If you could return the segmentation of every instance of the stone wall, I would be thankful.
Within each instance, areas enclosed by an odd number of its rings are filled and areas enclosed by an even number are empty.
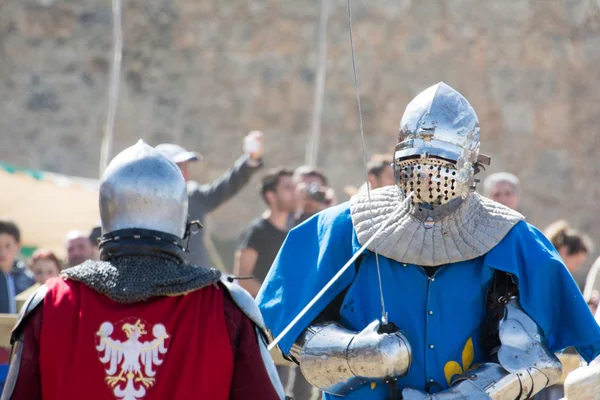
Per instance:
[[[573,225],[591,233],[600,245],[600,228],[597,202],[600,196],[597,128],[600,124],[600,11],[596,0],[423,0],[353,1],[355,39],[368,153],[392,151],[400,117],[407,102],[419,91],[443,79],[468,97],[479,114],[482,128],[482,150],[493,157],[489,172],[507,170],[521,177],[524,189],[524,210],[531,222],[543,227],[558,217],[567,217]],[[125,47],[120,104],[116,127],[115,152],[143,137],[152,144],[173,140],[204,153],[206,162],[194,173],[201,181],[217,177],[241,152],[241,140],[247,131],[260,128],[266,134],[268,166],[302,164],[313,107],[318,25],[320,5],[318,1],[264,0],[125,0]],[[111,2],[95,0],[4,0],[0,6],[0,159],[6,162],[86,177],[97,177],[101,133],[106,111],[107,84],[111,59]],[[359,185],[363,177],[357,111],[352,74],[345,0],[330,0],[326,88],[319,165],[332,177],[342,200],[344,184]],[[232,238],[263,208],[253,187],[214,214],[211,231],[221,238]]]

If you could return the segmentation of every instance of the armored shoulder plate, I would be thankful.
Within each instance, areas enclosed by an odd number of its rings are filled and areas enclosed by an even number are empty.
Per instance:
[[[234,302],[247,317],[259,328],[264,331],[265,329],[265,324],[261,313],[252,296],[244,289],[240,286],[234,283],[234,279],[230,276],[221,276],[221,283],[227,288],[230,295]]]
[[[263,363],[273,386],[278,395],[282,400],[287,399],[283,386],[281,382],[273,360],[267,348],[267,334],[265,324],[261,313],[253,298],[245,289],[234,283],[234,279],[230,276],[222,276],[220,281],[228,291],[233,301],[238,307],[255,325],[257,337]]]
[[[22,333],[27,319],[37,308],[43,304],[43,301],[48,290],[47,286],[41,285],[27,300],[24,304],[20,312],[19,318],[11,334],[11,346],[17,340]]]
[[[555,383],[561,374],[559,359],[546,347],[546,340],[543,332],[532,318],[526,314],[520,305],[517,297],[513,297],[508,301],[504,318],[500,323],[499,331],[501,346],[498,353],[498,359],[503,368],[512,373],[520,373],[529,368],[534,368],[545,376],[542,378]]]
[[[561,363],[556,357],[546,346],[543,332],[531,317],[526,314],[519,304],[518,297],[514,296],[508,300],[499,331],[501,346],[498,353],[499,364],[491,363],[485,363],[452,379],[451,387],[440,393],[430,395],[419,390],[407,388],[403,390],[402,395],[404,400],[437,399],[492,399],[496,400],[513,399],[530,399],[545,388],[557,383],[561,375]]]
[[[43,301],[48,290],[47,286],[41,285],[27,300],[21,310],[19,318],[11,334],[11,351],[9,363],[9,370],[1,399],[6,400],[10,399],[13,393],[17,381],[23,348],[23,333],[26,322],[36,309],[43,305]]]

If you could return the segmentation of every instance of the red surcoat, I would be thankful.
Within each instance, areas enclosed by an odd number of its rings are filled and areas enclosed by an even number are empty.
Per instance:
[[[133,400],[176,399],[209,399],[214,400],[263,398],[268,400],[277,398],[260,357],[253,325],[232,302],[222,287],[214,285],[180,296],[160,297],[141,303],[119,304],[78,282],[54,279],[45,283],[49,288],[42,307],[36,311],[25,330],[23,357],[13,399],[114,399]]]
[[[44,302],[40,349],[43,398],[57,400],[67,398],[106,399],[115,398],[127,400],[180,399],[194,397],[200,399],[228,399],[233,367],[233,354],[229,343],[223,308],[223,295],[215,295],[216,287],[212,286],[182,296],[162,297],[143,303],[119,304],[78,282],[57,279],[49,284],[49,290]]]

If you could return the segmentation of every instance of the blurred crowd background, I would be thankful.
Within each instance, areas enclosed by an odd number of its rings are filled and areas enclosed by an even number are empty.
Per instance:
[[[120,89],[111,156],[142,138],[151,145],[167,144],[165,154],[180,164],[190,182],[190,214],[205,220],[205,228],[192,242],[192,261],[211,264],[229,273],[256,276],[243,284],[250,292],[255,293],[288,229],[321,209],[344,201],[366,186],[349,40],[346,1],[218,0],[124,0],[123,13],[124,46]],[[478,191],[525,214],[527,220],[543,230],[560,253],[592,308],[597,306],[600,264],[593,268],[600,239],[600,218],[598,212],[600,161],[600,139],[597,130],[600,125],[600,3],[594,0],[374,0],[353,2],[354,32],[370,183],[372,187],[392,184],[391,157],[404,107],[421,90],[443,80],[469,98],[481,121],[481,152],[491,156],[491,165],[479,175]],[[19,292],[69,266],[98,255],[99,220],[97,198],[101,145],[106,118],[112,54],[113,19],[110,2],[95,0],[6,0],[0,3],[0,264],[4,278],[0,283],[0,313],[15,313]],[[261,157],[250,157],[259,147]]]

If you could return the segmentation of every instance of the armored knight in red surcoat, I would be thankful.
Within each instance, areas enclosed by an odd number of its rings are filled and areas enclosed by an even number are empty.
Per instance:
[[[186,184],[177,166],[142,141],[115,156],[103,176],[100,187],[100,207],[103,235],[100,242],[100,261],[89,261],[64,271],[60,277],[49,281],[30,298],[13,333],[13,347],[9,375],[2,399],[112,399],[135,400],[166,399],[281,399],[285,397],[272,360],[265,347],[262,317],[249,294],[226,279],[217,270],[186,264],[183,257],[189,232]]]

